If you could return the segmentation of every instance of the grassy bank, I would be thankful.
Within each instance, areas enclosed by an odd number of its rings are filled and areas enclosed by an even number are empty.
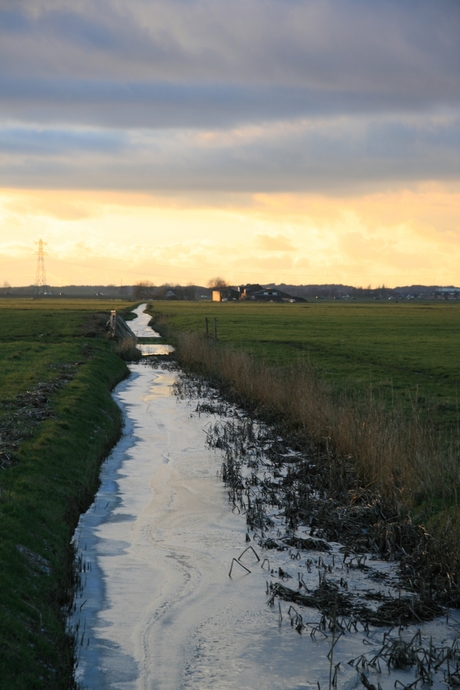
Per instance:
[[[166,330],[175,338],[177,357],[182,366],[211,377],[225,386],[227,391],[254,409],[304,433],[330,452],[331,470],[340,476],[342,465],[340,458],[353,462],[358,486],[377,493],[400,519],[424,523],[437,537],[430,544],[431,553],[422,554],[459,592],[460,568],[458,541],[460,522],[458,501],[460,488],[458,458],[459,444],[456,392],[458,377],[458,363],[453,354],[460,338],[455,320],[460,314],[458,305],[434,305],[425,311],[411,305],[358,305],[354,306],[316,305],[170,305],[155,303],[156,328]],[[217,342],[203,338],[203,315],[217,315],[221,341]],[[298,356],[299,351],[307,351],[312,342],[321,356]],[[385,384],[397,372],[399,390]],[[365,382],[372,365],[373,382]],[[423,372],[427,384],[419,383],[419,372]],[[291,346],[286,346],[286,333],[291,333]],[[333,346],[338,334],[344,336]]]
[[[71,540],[80,513],[88,507],[97,488],[99,465],[121,433],[121,415],[110,394],[110,389],[127,374],[127,367],[114,352],[112,344],[101,337],[108,310],[119,305],[79,301],[74,304],[66,301],[49,303],[5,300],[0,306],[0,592],[0,687],[10,689],[71,688],[74,656],[73,640],[65,633],[65,618],[71,599],[75,576]]]

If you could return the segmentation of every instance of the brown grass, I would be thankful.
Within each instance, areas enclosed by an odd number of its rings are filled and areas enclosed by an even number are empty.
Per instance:
[[[119,357],[125,361],[139,361],[142,357],[142,353],[137,347],[135,338],[128,336],[120,339],[117,339],[114,343],[114,351]]]
[[[317,442],[331,448],[335,455],[351,457],[360,482],[378,492],[400,512],[407,512],[424,502],[445,506],[457,505],[457,493],[459,485],[459,470],[453,442],[439,437],[426,421],[421,423],[415,407],[410,417],[397,406],[390,410],[369,391],[365,397],[351,393],[339,393],[319,378],[309,365],[301,362],[285,368],[270,367],[245,352],[215,343],[195,333],[183,333],[177,337],[176,357],[184,368],[210,376],[229,386],[231,390],[249,404],[301,429]]]

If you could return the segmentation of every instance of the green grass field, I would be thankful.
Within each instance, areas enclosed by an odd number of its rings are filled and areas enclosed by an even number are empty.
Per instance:
[[[110,396],[110,389],[127,374],[127,367],[114,352],[113,344],[102,336],[110,309],[126,310],[127,302],[68,300],[22,300],[0,299],[0,687],[10,690],[30,690],[36,688],[72,688],[73,642],[65,632],[65,609],[71,602],[74,567],[71,539],[80,513],[88,507],[98,484],[99,465],[119,436],[122,415]]]
[[[84,300],[58,300],[2,299],[0,303],[0,401],[19,393],[31,386],[34,382],[52,379],[54,374],[51,365],[75,362],[82,358],[82,348],[91,346],[95,337],[100,333],[101,324],[111,309],[126,310],[127,302]]]
[[[283,366],[299,358],[309,360],[323,377],[340,387],[355,388],[371,388],[382,395],[389,405],[398,398],[407,408],[417,401],[418,410],[428,409],[439,427],[446,429],[457,428],[460,369],[460,305],[454,302],[394,303],[346,303],[268,304],[192,302],[158,302],[153,303],[151,311],[167,319],[168,330],[172,333],[176,330],[205,330],[205,317],[210,318],[210,330],[214,329],[212,320],[217,317],[219,341],[246,349],[272,364]]]

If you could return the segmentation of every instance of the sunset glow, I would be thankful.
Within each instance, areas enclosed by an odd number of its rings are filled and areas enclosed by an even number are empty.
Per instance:
[[[129,284],[145,278],[158,283],[205,284],[212,275],[223,275],[229,282],[342,283],[356,285],[460,284],[460,163],[460,85],[458,81],[460,8],[450,2],[342,2],[250,0],[243,3],[134,0],[126,6],[107,0],[96,3],[44,0],[0,4],[1,119],[0,124],[0,284],[27,285],[34,282],[36,240],[45,240],[48,284]]]

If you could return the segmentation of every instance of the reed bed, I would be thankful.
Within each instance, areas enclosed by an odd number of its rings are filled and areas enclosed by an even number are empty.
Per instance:
[[[280,424],[285,428],[313,441],[317,447],[318,462],[328,469],[321,474],[331,496],[348,493],[352,504],[373,503],[383,506],[385,514],[393,517],[381,520],[379,531],[390,553],[400,559],[400,567],[418,592],[427,586],[440,590],[445,601],[460,603],[460,527],[458,438],[444,436],[429,422],[429,415],[419,413],[415,402],[409,415],[396,400],[391,409],[369,388],[368,393],[338,390],[320,378],[310,365],[302,361],[283,367],[272,367],[247,352],[205,338],[193,331],[176,334],[176,357],[183,369],[201,374],[217,385],[224,394],[266,420]]]
[[[334,663],[334,646],[342,636],[371,634],[370,651],[348,661],[366,690],[380,688],[379,678],[397,668],[407,672],[404,680],[393,683],[405,690],[441,683],[458,689],[460,682],[460,659],[458,641],[438,644],[419,630],[410,639],[401,634],[404,628],[440,617],[448,607],[460,607],[460,563],[459,559],[460,513],[457,507],[457,467],[453,441],[440,438],[428,424],[422,422],[415,406],[409,419],[397,405],[389,411],[371,391],[363,398],[354,393],[339,393],[322,381],[311,367],[299,362],[285,369],[271,367],[245,353],[189,333],[177,338],[176,356],[187,373],[180,375],[174,392],[187,399],[198,398],[196,413],[222,416],[205,425],[208,446],[219,450],[223,458],[221,473],[233,511],[246,516],[246,548],[230,563],[230,578],[259,567],[267,573],[266,590],[268,606],[278,605],[280,625],[286,611],[292,627],[299,635],[330,637],[329,690],[338,686],[340,662]],[[439,504],[430,517],[436,538],[422,526],[420,505]],[[380,558],[399,561],[397,582],[377,565]],[[380,649],[375,648],[375,628],[385,628]],[[420,520],[410,519],[417,508]],[[330,544],[343,544],[338,553]],[[245,411],[227,400],[243,404]],[[362,585],[353,587],[357,577]]]
[[[382,539],[390,545],[390,552],[399,553],[402,569],[417,590],[423,590],[427,583],[445,593],[445,600],[460,602],[460,528],[458,439],[443,437],[431,426],[425,415],[422,421],[415,404],[409,417],[396,402],[391,410],[370,389],[366,395],[335,390],[331,385],[320,379],[312,367],[302,361],[283,368],[270,367],[247,353],[206,339],[195,333],[183,333],[178,336],[176,355],[183,368],[200,373],[216,382],[230,397],[264,417],[300,432],[314,441],[321,450],[318,454],[319,461],[328,467],[327,479],[332,496],[341,492],[341,485],[360,502],[363,495],[376,497],[393,517],[382,525]],[[417,525],[418,538],[413,541],[411,528],[412,523]],[[354,483],[351,489],[350,475]]]
[[[318,608],[325,614],[338,607],[337,588],[341,591],[341,615],[351,615],[351,619],[374,625],[403,625],[440,616],[441,605],[458,607],[460,602],[458,559],[453,558],[455,543],[450,543],[450,549],[440,549],[440,544],[419,524],[414,524],[409,517],[397,513],[376,491],[358,487],[350,458],[334,458],[329,448],[321,448],[302,433],[290,431],[278,423],[265,423],[255,415],[226,400],[224,391],[210,383],[204,376],[181,373],[174,386],[174,392],[182,399],[198,399],[195,413],[218,416],[205,425],[206,444],[223,456],[221,477],[227,488],[232,511],[245,516],[247,527],[246,542],[255,543],[268,554],[259,565],[281,580],[283,587],[272,590],[270,597]],[[387,583],[388,573],[373,570],[366,562],[370,553],[372,559],[398,561],[401,587],[375,590],[376,583]],[[312,581],[306,586],[299,569],[299,592],[286,588],[285,581],[294,576],[284,568],[295,563],[297,569],[306,567],[309,574],[315,562],[320,576],[320,589],[315,588],[311,599]],[[353,579],[358,572],[365,573],[370,587],[362,600],[363,587],[351,593],[345,571]],[[240,566],[247,568],[240,558],[253,547],[249,546],[232,563],[229,575]],[[279,552],[288,552],[291,559],[274,568]],[[377,609],[369,608],[367,599],[380,603]],[[340,553],[333,553],[332,543],[341,544]],[[311,556],[303,562],[305,551]]]
[[[368,394],[338,391],[320,378],[309,364],[300,361],[283,368],[270,367],[246,352],[208,340],[196,333],[183,333],[178,336],[176,356],[182,367],[209,376],[228,387],[229,391],[260,412],[273,416],[287,424],[299,428],[315,441],[331,451],[331,461],[338,463],[337,457],[351,459],[360,484],[374,489],[402,513],[424,503],[434,500],[444,506],[457,504],[459,481],[459,467],[454,439],[442,438],[425,419],[422,423],[415,406],[410,417],[396,403],[391,410],[369,389]]]

